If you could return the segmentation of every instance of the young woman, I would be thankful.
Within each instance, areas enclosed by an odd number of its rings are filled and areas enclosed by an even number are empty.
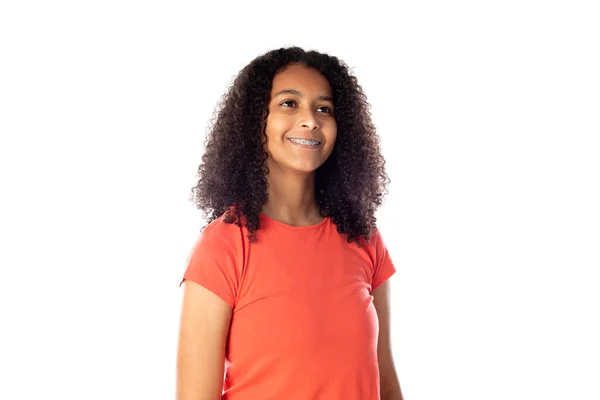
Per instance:
[[[193,189],[195,202],[208,220],[191,251],[181,284],[186,283],[184,287],[177,359],[177,400],[229,399],[234,400],[296,399],[301,400],[402,400],[390,347],[388,280],[396,271],[373,217],[389,182],[364,93],[346,65],[336,57],[295,47],[272,50],[252,61],[240,72],[223,101],[207,140],[197,184]]]

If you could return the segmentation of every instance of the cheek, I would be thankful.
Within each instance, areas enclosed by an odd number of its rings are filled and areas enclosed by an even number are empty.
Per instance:
[[[337,129],[335,126],[331,129],[330,129],[326,137],[328,143],[328,147],[333,148],[337,139]]]
[[[266,133],[269,138],[274,138],[283,134],[289,129],[289,122],[284,118],[279,117],[275,115],[269,115],[267,119]]]

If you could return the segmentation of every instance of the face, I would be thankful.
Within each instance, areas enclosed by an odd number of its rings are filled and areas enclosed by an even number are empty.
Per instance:
[[[326,78],[315,69],[296,64],[292,64],[274,77],[270,98],[266,129],[267,142],[265,148],[270,157],[265,161],[271,172],[275,169],[309,173],[313,172],[326,161],[333,149],[337,134],[337,127],[335,119],[331,88]],[[320,142],[315,146],[309,145],[297,142],[301,139]]]

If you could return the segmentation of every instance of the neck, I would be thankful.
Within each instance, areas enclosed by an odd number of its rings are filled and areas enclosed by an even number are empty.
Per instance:
[[[267,191],[268,195],[267,202],[264,204],[261,212],[265,215],[276,220],[295,226],[311,225],[322,220],[319,210],[315,195],[315,173],[303,174],[291,172],[286,174],[278,174],[272,169],[267,177],[268,185]]]

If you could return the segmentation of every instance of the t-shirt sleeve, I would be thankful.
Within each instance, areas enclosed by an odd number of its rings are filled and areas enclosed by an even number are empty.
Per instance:
[[[209,225],[199,236],[194,245],[188,258],[183,278],[179,285],[180,287],[186,279],[196,282],[217,295],[234,308],[236,301],[238,286],[241,255],[240,248],[232,231],[236,229],[233,224],[227,227]],[[222,224],[219,220],[216,224]]]
[[[393,275],[396,271],[396,270],[387,248],[378,228],[373,234],[372,243],[375,252],[374,269],[371,287],[372,287],[371,291],[378,287]]]

